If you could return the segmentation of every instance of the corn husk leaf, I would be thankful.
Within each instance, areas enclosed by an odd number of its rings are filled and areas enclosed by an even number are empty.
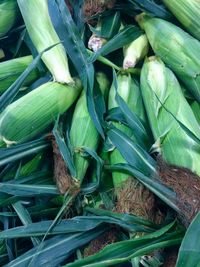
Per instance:
[[[12,85],[12,84],[25,70],[31,62],[32,62],[33,58],[32,56],[26,56],[24,57],[18,58],[6,61],[0,63],[0,94],[1,94]],[[31,84],[33,81],[37,79],[39,75],[37,70],[33,70],[27,77],[24,83],[24,86],[27,85]]]
[[[189,33],[190,33],[196,38],[200,41],[200,30],[199,32],[200,26],[200,11],[199,2],[195,0],[179,0],[175,1],[171,0],[163,0],[164,3],[167,7],[175,16],[181,23]]]
[[[166,161],[172,164],[187,168],[200,175],[199,163],[200,157],[200,143],[195,140],[182,128],[180,124],[184,125],[185,129],[187,127],[191,133],[199,138],[199,126],[193,113],[192,110],[184,97],[179,84],[175,76],[164,64],[159,58],[153,57],[147,59],[142,69],[141,78],[141,84],[142,94],[147,113],[154,138],[158,146],[158,150]],[[173,115],[173,116],[166,110],[167,108]]]
[[[0,37],[6,36],[5,35],[14,25],[16,21],[18,14],[18,8],[16,0],[2,0],[0,4]]]
[[[180,28],[169,22],[156,18],[151,18],[144,14],[143,14],[138,17],[138,21],[141,26],[145,31],[149,41],[156,55],[158,55],[166,64],[170,69],[174,71],[178,78],[184,83],[187,88],[194,96],[200,102],[200,78],[199,74],[200,62],[200,42],[191,36]]]
[[[52,123],[56,120],[57,116],[65,112],[73,103],[76,99],[80,91],[80,84],[78,87],[60,84],[55,82],[49,82],[42,85],[16,101],[11,104],[1,113],[0,118],[0,138],[8,145],[26,141],[31,139],[38,134],[42,132]]]

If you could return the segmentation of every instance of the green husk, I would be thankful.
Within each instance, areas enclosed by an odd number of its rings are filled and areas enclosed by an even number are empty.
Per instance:
[[[0,94],[1,94],[7,89],[8,89],[11,84],[19,77],[32,61],[33,59],[34,58],[31,55],[18,58],[17,58],[6,61],[0,63]],[[25,81],[24,84],[25,86],[30,84],[39,77],[39,73],[38,73],[37,69],[34,69],[28,76]]]
[[[96,150],[100,141],[100,137],[98,132],[92,120],[88,111],[85,92],[82,93],[76,105],[72,120],[72,123],[70,131],[70,138],[71,144],[74,150],[74,162],[76,170],[77,179],[82,182],[88,167],[89,163],[89,159],[81,156],[80,152],[82,146],[88,147],[94,150]],[[109,85],[107,78],[103,73],[98,73],[96,77],[99,85],[100,89],[106,99],[106,97]]]
[[[188,32],[189,32],[195,37],[200,40],[200,4],[198,0],[175,0],[177,1],[171,0],[163,0],[164,3],[167,7],[175,16],[178,19]]]
[[[134,111],[138,117],[145,121],[145,112],[141,96],[139,87],[136,81],[132,78],[130,74],[120,74],[117,76],[118,88],[118,92],[119,94],[127,104],[131,111]],[[123,163],[127,163],[126,162],[120,152],[115,147],[114,151],[111,152],[110,156],[110,160],[111,164]],[[129,175],[122,173],[114,171],[112,173],[114,186],[117,187],[124,181],[128,179]],[[110,88],[108,107],[110,109],[117,107],[118,107],[118,105],[115,99],[116,92],[115,91],[114,85],[112,85],[111,90]],[[113,123],[116,127],[130,137],[131,139],[136,140],[133,131],[128,127],[120,123]]]
[[[18,8],[16,0],[2,0],[0,3],[0,37],[6,36],[5,35],[14,25],[16,21],[18,14]]]
[[[57,45],[51,49],[43,54],[42,59],[49,70],[53,76],[55,81],[68,84],[73,82],[72,78],[69,71],[68,62],[64,47],[61,43],[61,41],[58,36],[53,26],[49,15],[48,8],[48,0],[17,0],[18,4],[26,26],[26,28],[33,43],[39,53],[53,45]]]
[[[180,28],[171,23],[161,19],[157,18],[151,18],[144,14],[142,14],[137,17],[137,20],[140,25],[145,31],[149,41],[156,55],[160,57],[166,64],[169,68],[173,70],[179,79],[184,83],[188,90],[190,90],[197,100],[200,101],[200,77],[199,73],[200,67],[200,42],[191,36]]]
[[[195,116],[197,121],[198,121],[198,122],[200,126],[200,103],[199,103],[196,101],[194,101],[191,105],[191,107]]]
[[[73,85],[64,85],[54,82],[49,82],[44,84],[12,103],[1,113],[0,118],[0,140],[5,142],[8,145],[14,144],[30,140],[31,139],[46,129],[50,124],[56,120],[57,116],[65,112],[73,103],[77,97],[80,92],[81,86],[79,81],[77,81],[77,86]]]
[[[189,169],[200,176],[200,146],[180,125],[170,113],[166,111],[165,107],[186,127],[196,136],[200,137],[200,128],[190,106],[184,97],[180,86],[175,76],[170,69],[168,69],[160,59],[156,57],[150,57],[144,63],[141,74],[141,85],[142,95],[150,124],[155,141],[155,147],[161,154],[164,160],[168,163]]]
[[[149,47],[148,42],[148,40],[145,34],[142,34],[142,35],[125,47],[124,48],[124,55],[123,68],[126,69],[130,67],[135,67],[136,63],[145,57],[147,55]]]

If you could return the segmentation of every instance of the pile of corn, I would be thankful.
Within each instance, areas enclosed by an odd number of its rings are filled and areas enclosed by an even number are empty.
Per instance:
[[[111,1],[106,10],[99,7],[100,13],[91,10],[96,10],[101,1],[86,1],[91,15],[91,19],[84,19],[84,1],[13,0],[1,0],[0,5],[0,260],[0,266],[61,266],[114,266],[118,263],[125,262],[126,266],[175,266],[175,264],[165,265],[170,256],[164,243],[159,252],[154,253],[155,247],[131,258],[127,258],[115,263],[103,260],[97,265],[93,258],[84,257],[87,243],[97,238],[97,234],[78,245],[72,251],[60,256],[55,253],[55,261],[45,263],[35,256],[26,257],[45,248],[35,232],[25,239],[25,248],[20,241],[20,235],[12,245],[1,237],[1,233],[22,226],[56,219],[48,230],[52,232],[61,217],[67,221],[74,216],[89,217],[104,214],[104,220],[108,211],[118,216],[125,213],[153,223],[158,230],[177,217],[179,227],[185,231],[200,210],[200,62],[200,3],[195,0],[181,0],[145,1],[141,10],[137,1]],[[120,232],[113,240],[105,242],[105,246],[117,241],[141,239],[146,233],[131,234],[126,230]],[[153,5],[161,8],[171,16],[164,18],[144,8]],[[183,237],[172,242],[178,251]],[[33,212],[36,207],[46,211],[34,217]],[[45,187],[52,188],[56,194],[42,193]],[[23,190],[37,190],[23,196]],[[128,28],[135,31],[135,35],[128,34]],[[116,235],[117,231],[108,229],[108,237],[112,231]],[[15,188],[16,183],[23,188]],[[10,184],[10,189],[3,189]],[[87,251],[93,250],[87,247]]]

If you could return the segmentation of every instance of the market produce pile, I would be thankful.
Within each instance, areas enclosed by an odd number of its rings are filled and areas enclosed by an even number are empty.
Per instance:
[[[48,266],[91,267],[106,266],[159,267],[200,267],[200,2],[196,0],[63,0],[0,0],[0,266],[15,267]]]

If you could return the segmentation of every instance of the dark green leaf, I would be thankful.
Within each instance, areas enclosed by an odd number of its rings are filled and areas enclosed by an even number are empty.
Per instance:
[[[94,68],[92,64],[88,62],[88,54],[84,44],[81,38],[77,28],[65,3],[63,0],[57,0],[57,6],[54,2],[53,7],[53,13],[58,12],[58,17],[61,16],[64,28],[62,26],[62,31],[58,31],[58,34],[63,42],[63,44],[75,67],[78,73],[83,85],[86,92],[88,110],[95,125],[99,133],[104,137],[104,133],[101,124],[100,120],[99,115],[96,110],[95,101],[93,96],[94,80]],[[61,36],[62,33],[63,39]]]
[[[65,161],[66,166],[69,170],[72,177],[76,177],[76,172],[73,160],[73,157],[70,150],[66,144],[64,138],[61,133],[61,131],[59,127],[59,120],[57,119],[56,123],[53,130],[53,134],[55,138],[57,144],[60,152],[64,161]]]
[[[156,172],[156,163],[154,159],[141,147],[137,144],[134,143],[128,136],[118,129],[112,125],[108,129],[107,134],[108,136],[112,142],[117,148],[124,158],[131,166],[145,174],[149,176]]]
[[[199,267],[200,265],[200,211],[193,220],[188,229],[183,239],[179,252],[176,267]]]
[[[64,235],[60,235],[51,238],[46,241],[42,244],[42,249],[40,250],[36,247],[30,250],[12,261],[5,266],[8,267],[23,267],[32,266],[30,267],[37,266],[43,267],[50,266],[58,266],[74,252],[78,248],[86,244],[97,237],[104,232],[107,228],[101,229],[103,228],[97,228],[94,230],[80,233]]]
[[[157,249],[166,247],[178,244],[181,242],[183,235],[183,231],[178,229],[173,230],[174,226],[174,222],[170,224],[155,232],[145,236],[137,238],[131,240],[118,242],[107,246],[99,252],[93,255],[66,265],[68,267],[95,267],[114,266],[117,264],[129,261],[129,260],[134,258],[134,257],[146,255],[148,253]]]
[[[49,146],[49,142],[46,140],[42,138],[42,140],[40,137],[40,139],[32,141],[26,143],[20,144],[7,148],[0,148],[0,166],[2,166],[9,163],[23,158],[28,156],[36,154],[41,151],[48,148]]]
[[[46,195],[56,195],[60,193],[55,185],[43,185],[25,184],[7,183],[0,183],[0,192],[5,193],[12,195],[19,196],[31,196],[43,194]]]

